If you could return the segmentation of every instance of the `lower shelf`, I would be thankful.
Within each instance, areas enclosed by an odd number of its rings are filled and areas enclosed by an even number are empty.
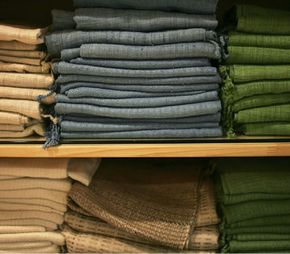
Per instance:
[[[183,144],[179,143],[157,144],[67,144],[56,147],[54,147],[44,150],[41,144],[0,144],[0,157],[21,158],[92,158],[96,157],[105,158],[155,158],[162,157],[164,158],[173,157],[177,158],[196,157],[277,157],[281,156],[290,157],[290,142],[249,142],[227,143],[214,143],[189,143]]]

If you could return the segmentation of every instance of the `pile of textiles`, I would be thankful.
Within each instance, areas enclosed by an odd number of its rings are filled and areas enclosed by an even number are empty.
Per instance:
[[[67,209],[67,200],[71,185],[70,177],[87,184],[89,183],[98,166],[98,160],[79,160],[57,159],[52,160],[48,159],[0,159],[0,252],[27,253],[59,253],[65,244],[65,239],[58,228],[64,222],[64,214]]]
[[[54,65],[54,72],[59,76],[55,83],[59,93],[56,98],[55,112],[59,117],[60,137],[52,129],[50,145],[58,143],[59,137],[64,140],[75,139],[151,139],[216,137],[223,135],[219,124],[220,120],[221,104],[218,93],[221,80],[216,68],[212,66],[211,60],[220,60],[222,56],[220,41],[214,31],[217,25],[215,14],[216,0],[151,1],[84,1],[74,0],[75,11],[71,13],[57,10],[53,11],[53,29],[58,30],[46,36],[46,43],[50,54],[55,57],[60,57],[61,61]]]
[[[229,33],[227,50],[229,56],[226,63],[227,65],[221,68],[224,80],[223,94],[224,110],[224,123],[229,136],[237,134],[252,136],[285,136],[290,135],[290,25],[290,12],[247,5],[241,5],[236,7],[235,23],[238,25]]]
[[[219,219],[217,215],[213,186],[209,178],[209,173],[202,162],[171,160],[167,161],[141,160],[104,160],[89,186],[87,187],[78,183],[74,184],[69,194],[69,210],[65,216],[64,234],[69,253],[151,253],[178,252],[213,252],[218,249],[218,227]]]
[[[222,160],[218,165],[218,179],[217,183],[218,189],[218,198],[220,205],[222,217],[222,221],[221,232],[222,252],[227,253],[270,253],[289,252],[290,250],[290,182],[289,159],[244,159],[240,160],[234,159]]]
[[[40,105],[40,101],[46,104],[50,104],[54,103],[55,99],[53,95],[48,96],[50,86],[52,86],[54,81],[53,77],[50,73],[50,64],[45,62],[47,54],[44,51],[44,36],[46,29],[28,27],[11,24],[0,23],[0,28],[0,138],[23,138],[31,136],[35,134],[42,136],[45,134],[43,120],[45,113]]]

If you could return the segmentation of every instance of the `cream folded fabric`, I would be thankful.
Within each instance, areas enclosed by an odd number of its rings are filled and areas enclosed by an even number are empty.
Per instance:
[[[0,49],[11,50],[38,50],[40,47],[40,45],[34,45],[20,42],[15,40],[13,41],[1,41],[0,39]]]
[[[15,204],[33,206],[33,205],[40,206],[41,206],[53,209],[55,212],[60,213],[64,213],[67,211],[67,207],[65,204],[61,204],[47,199],[16,199],[18,198],[4,199],[0,198],[0,203],[2,204],[6,204],[8,205],[12,203]]]
[[[21,204],[11,203],[6,203],[8,202],[2,203],[0,201],[0,211],[37,211],[50,213],[51,212],[56,213],[63,216],[65,212],[61,212],[53,209],[46,206],[32,205]]]
[[[89,185],[92,179],[92,178],[99,167],[101,163],[101,159],[71,159],[69,162],[68,169],[68,173],[69,177],[87,186]]]
[[[11,125],[5,124],[7,125],[1,124],[0,125],[0,131],[16,131],[14,132],[24,131],[25,127],[24,125]],[[1,91],[1,87],[0,89]]]
[[[0,72],[0,86],[18,87],[33,88],[44,88],[49,89],[49,87],[53,85],[54,81],[54,79],[52,75],[48,74],[32,74],[12,73]]]
[[[0,253],[11,253],[9,252],[16,253],[60,253],[60,248],[56,245],[50,245],[52,246],[37,248],[28,248],[24,249],[20,248],[21,249],[15,249],[10,251],[4,250],[5,251],[0,250]]]
[[[40,44],[44,43],[44,34],[46,33],[47,29],[48,28],[42,28],[44,29],[38,28],[31,28],[23,26],[17,25],[4,24],[0,24],[0,40],[3,41],[19,41],[24,43],[36,45],[36,44]]]
[[[35,226],[0,226],[0,234],[9,234],[26,233],[40,232],[44,232],[47,230],[43,227]]]
[[[20,242],[4,243],[0,243],[0,250],[10,251],[13,250],[15,251],[23,249],[38,248],[48,247],[52,245],[52,243],[50,242],[39,241],[35,242]]]
[[[1,221],[0,219],[0,227],[3,226],[38,226],[43,227],[48,231],[53,231],[57,229],[58,228],[58,224],[42,219],[38,219],[9,219]]]
[[[0,61],[8,63],[15,63],[26,64],[36,66],[41,66],[43,61],[42,59],[36,59],[30,58],[18,57],[8,56],[0,55]]]
[[[16,113],[4,112],[0,110],[0,124],[5,124],[18,125],[22,125],[29,124],[32,120],[32,119],[26,116]]]
[[[21,178],[17,179],[5,180],[0,180],[0,191],[9,191],[33,189],[41,189],[59,191],[64,192],[68,192],[71,188],[71,183],[72,182],[67,179],[63,179],[59,180],[57,179],[51,180],[53,179],[37,178]]]
[[[0,138],[23,138],[31,136],[35,134],[43,137],[45,136],[45,132],[44,127],[42,124],[38,124],[36,125],[31,126],[27,127],[24,131],[17,131],[19,132],[13,131],[0,131]]]
[[[13,99],[15,99],[37,101],[39,96],[46,96],[49,92],[48,90],[42,89],[21,88],[12,87],[8,87],[0,86],[0,98]],[[53,104],[55,101],[55,94],[53,94],[42,100],[43,103],[48,104]]]
[[[40,66],[36,66],[27,64],[17,63],[11,63],[1,62],[0,60],[0,72],[8,72],[27,73],[39,73],[48,74],[50,71],[51,67],[49,63],[42,62]]]
[[[32,50],[4,50],[0,49],[0,56],[8,56],[19,57],[28,58],[39,59],[43,60],[47,55],[48,54],[42,51]]]

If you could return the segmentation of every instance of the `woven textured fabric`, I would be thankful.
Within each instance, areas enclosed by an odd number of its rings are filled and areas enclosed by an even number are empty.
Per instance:
[[[15,87],[34,88],[45,88],[47,89],[54,84],[54,79],[52,75],[48,74],[35,74],[9,73],[1,72],[0,75],[0,85],[3,86]]]
[[[228,49],[229,58],[227,59],[227,63],[230,64],[273,64],[271,65],[278,64],[289,64],[290,62],[290,49],[265,48],[261,47],[255,47],[235,46],[228,46],[227,51]]]
[[[165,60],[147,60],[136,61],[132,60],[127,61],[121,60],[106,60],[90,59],[79,58],[69,61],[74,64],[95,66],[99,67],[120,68],[137,70],[157,69],[169,69],[174,68],[197,67],[204,67],[211,66],[210,60],[206,58],[181,59]]]
[[[214,59],[220,59],[221,57],[220,47],[217,43],[213,42],[197,42],[193,43],[181,43],[158,46],[131,46],[125,45],[103,44],[86,44],[81,46],[81,50],[80,55],[85,58],[89,58],[128,59],[165,59],[188,58],[198,58],[202,57]]]
[[[4,124],[19,125],[29,124],[31,121],[32,120],[27,117],[16,113],[12,113],[0,111],[0,124]]]
[[[208,14],[215,13],[217,2],[216,0],[211,0],[206,2],[199,0],[192,1],[184,0],[180,1],[174,0],[166,1],[162,0],[154,1],[150,1],[142,0],[137,2],[130,0],[123,1],[117,0],[109,0],[105,2],[98,0],[74,0],[74,5],[76,8],[80,8],[102,7],[106,8],[129,9],[140,9],[159,10],[170,11],[174,10],[176,11],[193,13]]]
[[[50,71],[50,64],[46,63],[43,63],[39,66],[35,66],[27,64],[11,63],[0,62],[0,72],[9,72],[28,73],[39,73],[48,74]]]
[[[230,46],[234,46],[255,47],[273,48],[280,49],[290,49],[290,36],[282,35],[284,36],[274,35],[268,35],[252,34],[248,34],[235,32],[231,32],[229,35],[228,40],[228,45]]]
[[[85,114],[95,116],[109,117],[126,118],[132,119],[133,118],[138,119],[149,118],[153,119],[172,118],[177,118],[195,116],[211,114],[217,113],[221,111],[221,105],[220,101],[211,101],[209,102],[189,104],[173,106],[148,108],[118,108],[100,107],[89,105],[68,104],[64,103],[58,103],[55,107],[55,112],[60,115],[65,114]]]
[[[75,31],[77,30],[69,31],[65,31],[57,33],[53,33],[46,35],[46,43],[49,54],[55,56],[59,56],[61,51],[64,49],[79,48],[82,44],[99,43],[115,44],[132,45],[159,45],[166,44],[191,42],[202,41],[216,40],[217,36],[215,32],[206,30],[201,28],[193,28],[195,29],[174,30],[157,32],[145,33],[140,32],[118,31]],[[1,41],[0,46],[1,48]]]
[[[69,11],[59,10],[54,9],[51,13],[52,15],[52,29],[53,31],[70,29],[74,29],[75,27],[75,23],[73,19],[74,13]]]
[[[81,57],[80,56],[80,48],[74,48],[72,49],[63,49],[61,52],[61,59],[62,61],[66,61],[68,62],[75,58]]]
[[[15,40],[13,41],[1,41],[0,39],[0,49],[11,50],[39,50],[40,46],[41,45],[35,45],[23,43]]]
[[[47,29],[42,29],[38,28],[36,29],[20,26],[5,24],[0,24],[0,41],[16,41],[14,40],[21,42],[34,45],[36,44],[40,44],[44,42],[44,35]]]
[[[0,251],[9,251],[16,252],[21,249],[31,249],[38,248],[51,247],[53,243],[45,241],[40,241],[42,242],[26,242],[8,243],[0,243]]]
[[[241,111],[235,114],[235,121],[238,123],[262,123],[271,122],[289,122],[290,120],[290,104],[287,104],[283,105],[277,105],[265,107],[257,108],[250,109]]]
[[[77,30],[110,30],[148,32],[179,29],[196,28],[204,28],[210,30],[215,30],[217,23],[215,15],[200,15],[180,13],[172,13],[156,11],[136,10],[122,10],[116,9],[94,8],[85,8],[81,9],[76,9],[74,19],[77,25]]]
[[[74,184],[69,196],[86,211],[114,226],[127,232],[160,244],[170,247],[183,249],[191,227],[195,225],[195,218],[197,210],[198,192],[200,181],[202,164],[195,164],[195,170],[191,170],[193,165],[178,163],[175,166],[173,162],[169,164],[159,165],[158,173],[154,168],[154,162],[146,161],[137,169],[124,162],[117,164],[118,161],[110,162],[102,162],[102,166],[97,172],[89,188],[87,188],[79,184]],[[120,174],[113,174],[112,171],[116,168],[116,164],[123,167],[119,169]],[[176,169],[182,167],[183,173],[181,176]],[[129,213],[130,207],[134,207],[134,213]],[[125,199],[127,206],[123,206]],[[146,173],[146,179],[143,178]]]
[[[75,82],[88,82],[92,83],[111,84],[135,85],[176,85],[199,84],[206,84],[210,83],[213,84],[221,83],[221,79],[219,75],[213,76],[194,77],[176,78],[153,79],[133,78],[114,78],[90,76],[80,75],[60,75],[55,82],[58,84],[63,84]]]
[[[38,226],[46,228],[47,231],[52,231],[57,230],[58,226],[56,223],[53,223],[49,221],[41,219],[36,219],[32,218],[34,219],[15,219],[7,220],[9,219],[2,221],[0,219],[0,226],[30,226]]]
[[[32,226],[30,227],[26,226],[20,227],[22,226],[0,226],[0,234],[10,234],[27,233],[44,232],[46,231],[46,229],[42,227]]]
[[[43,59],[30,58],[18,57],[10,56],[0,55],[0,60],[1,62],[12,63],[17,63],[30,65],[35,66],[41,66],[43,61],[41,60]]]
[[[22,131],[0,131],[0,137],[3,138],[22,138],[31,136],[35,134],[43,137],[45,136],[45,132],[44,127],[42,124],[38,124],[30,126],[26,128]]]
[[[22,253],[60,253],[61,250],[60,249],[57,245],[49,245],[51,246],[43,247],[29,248],[23,249],[22,247],[18,249],[15,249],[11,252],[17,253],[21,252]],[[3,252],[7,252],[7,249],[6,251]]]
[[[0,124],[0,131],[22,131],[26,128],[25,127],[24,125],[15,125],[5,124],[7,125]]]
[[[258,124],[244,124],[239,128],[246,134],[244,135],[253,136],[266,136],[264,135],[271,136],[288,136],[290,135],[290,131],[289,130],[290,124],[286,123],[269,123],[265,124],[261,123],[256,123]]]
[[[8,87],[0,86],[0,98],[12,99],[29,100],[34,101],[38,101],[38,97],[41,96],[46,96],[49,92],[49,91],[42,89],[34,89],[24,88]],[[45,98],[42,102],[46,104],[52,104],[56,101],[54,95],[49,95],[51,96],[45,97]],[[24,114],[25,116],[24,112],[18,112]],[[4,111],[8,111],[10,110],[6,110]],[[4,110],[4,109],[5,108],[1,109]]]
[[[46,53],[42,51],[38,51],[24,50],[4,50],[0,49],[0,55],[3,56],[8,56],[24,58],[38,59],[42,59],[42,60],[46,57]]]

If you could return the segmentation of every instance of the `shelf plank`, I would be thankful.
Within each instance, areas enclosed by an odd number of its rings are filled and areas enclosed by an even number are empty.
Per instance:
[[[258,142],[246,143],[242,142],[240,143],[205,143],[175,144],[82,144],[68,144],[55,147],[44,150],[40,144],[21,144],[17,145],[13,144],[4,144],[0,145],[0,157],[21,158],[92,158],[96,157],[107,158],[156,158],[161,157],[165,158],[208,157],[284,157],[290,157],[290,142]]]

